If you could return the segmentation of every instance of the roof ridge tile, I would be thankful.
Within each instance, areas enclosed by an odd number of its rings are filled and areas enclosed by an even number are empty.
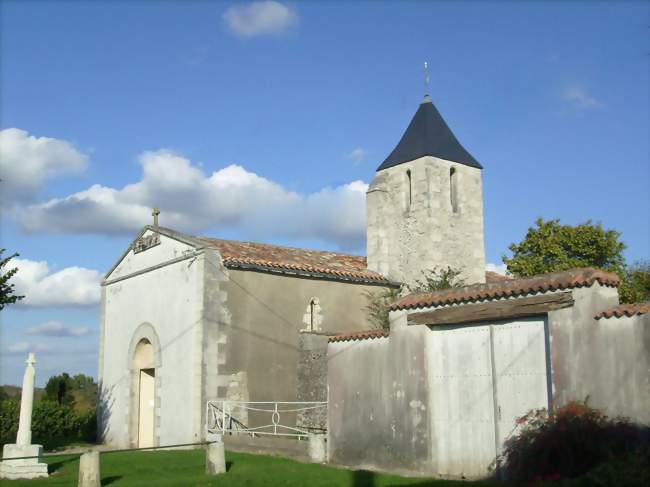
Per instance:
[[[352,332],[347,332],[335,335],[329,337],[328,341],[331,342],[356,341],[362,340],[379,338],[388,337],[390,333],[389,330],[383,329],[379,330],[368,330]]]
[[[420,294],[412,294],[400,299],[391,305],[391,310],[396,310],[461,303],[465,302],[503,297],[511,297],[526,294],[588,286],[596,282],[604,286],[617,287],[620,283],[620,278],[613,273],[594,268],[579,268],[559,272],[544,274],[523,278],[515,278],[501,281],[484,283]]]
[[[594,319],[598,320],[604,318],[608,319],[614,317],[619,318],[624,317],[630,317],[650,313],[650,300],[645,302],[623,304],[607,309],[595,315]]]

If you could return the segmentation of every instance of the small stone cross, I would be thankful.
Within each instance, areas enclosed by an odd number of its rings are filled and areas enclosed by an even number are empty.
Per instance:
[[[155,207],[153,209],[152,215],[154,219],[153,222],[154,227],[158,227],[158,217],[160,213],[160,212],[159,208]]]
[[[36,362],[35,358],[34,353],[29,353],[26,362],[26,364],[31,365],[33,366]]]

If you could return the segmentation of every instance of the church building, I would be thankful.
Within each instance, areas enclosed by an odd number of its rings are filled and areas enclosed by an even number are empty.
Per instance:
[[[428,270],[450,266],[461,270],[466,283],[485,283],[485,265],[481,166],[459,142],[427,95],[420,105],[398,144],[378,169],[367,193],[367,257],[189,235],[159,225],[156,211],[153,225],[146,225],[103,279],[99,354],[100,408],[100,433],[105,443],[120,447],[141,447],[195,442],[205,439],[206,405],[207,400],[292,401],[296,399],[300,331],[331,334],[372,329],[368,319],[367,294],[414,284]]]

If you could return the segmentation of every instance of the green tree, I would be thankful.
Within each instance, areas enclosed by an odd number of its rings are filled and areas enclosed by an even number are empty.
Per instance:
[[[511,274],[518,277],[526,277],[534,275],[583,267],[594,267],[621,274],[626,266],[622,253],[626,245],[619,241],[620,233],[613,230],[604,230],[600,224],[594,224],[590,220],[576,226],[562,225],[558,219],[546,221],[540,218],[535,221],[536,227],[530,227],[522,242],[510,244],[509,249],[512,253],[512,257],[503,257],[502,259]]]
[[[79,412],[83,412],[95,408],[98,400],[98,385],[91,376],[87,376],[83,374],[76,374],[72,379],[72,393],[75,400],[75,409]]]
[[[45,387],[44,399],[55,402],[59,405],[67,405],[72,406],[75,401],[73,393],[74,387],[74,380],[66,373],[59,375],[50,377]]]
[[[621,302],[626,303],[633,303],[637,302],[650,301],[650,261],[640,261],[628,266],[626,266],[622,274],[622,283],[619,289],[619,294]]]
[[[0,311],[8,304],[13,304],[25,297],[14,294],[14,285],[9,283],[9,281],[18,270],[17,268],[11,268],[5,269],[12,258],[20,256],[17,252],[5,258],[1,258],[6,249],[0,249]]]
[[[93,377],[82,374],[78,374],[74,376],[73,375],[72,380],[73,386],[75,390],[79,390],[96,389],[97,385],[94,380]]]
[[[619,241],[620,233],[613,230],[604,230],[600,224],[594,224],[590,220],[577,226],[563,225],[557,219],[545,221],[541,218],[535,221],[536,227],[530,227],[523,241],[511,244],[508,249],[512,252],[512,257],[503,256],[503,261],[511,274],[517,277],[528,277],[534,275],[583,267],[593,267],[617,273],[621,279],[619,294],[621,303],[630,303],[650,300],[650,261],[640,261],[628,266],[623,258],[624,243]]]

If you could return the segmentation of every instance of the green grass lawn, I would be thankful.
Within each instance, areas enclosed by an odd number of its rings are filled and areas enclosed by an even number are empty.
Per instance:
[[[362,471],[351,471],[323,465],[305,464],[283,458],[226,452],[227,473],[217,476],[205,476],[205,450],[198,449],[154,452],[127,452],[100,454],[102,483],[112,487],[133,486],[220,486],[228,487],[241,486],[303,486],[316,487],[347,486],[351,487],[414,486],[432,485],[436,487],[496,485],[492,483],[472,483],[456,481],[429,481],[419,478],[409,478]],[[72,456],[46,459],[50,465],[50,475],[49,479],[0,481],[0,485],[10,487],[77,486],[79,455]]]

